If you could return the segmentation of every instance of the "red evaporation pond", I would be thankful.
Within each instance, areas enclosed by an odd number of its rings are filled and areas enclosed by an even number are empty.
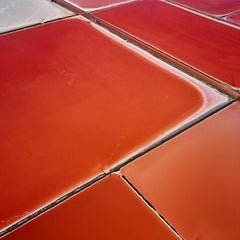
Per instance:
[[[90,23],[77,18],[73,18],[18,32],[0,36],[0,49],[2,60],[0,78],[0,89],[1,115],[0,121],[1,129],[0,138],[1,142],[0,155],[1,161],[0,176],[1,205],[0,224],[1,228],[5,227],[27,215],[38,208],[104,171],[138,149],[145,146],[170,129],[197,111],[203,104],[202,93],[189,83],[176,75],[156,65],[102,33],[94,27]]]
[[[140,158],[123,169],[123,173],[135,186],[157,209],[176,229],[185,239],[202,239],[206,240],[219,239],[240,239],[239,221],[240,215],[240,194],[239,190],[240,186],[240,172],[239,149],[240,127],[239,123],[240,115],[240,103],[238,102],[212,116],[195,126],[159,147]]]
[[[197,15],[163,2],[159,1],[141,1],[97,12],[93,14],[142,40],[171,55],[201,71],[234,86],[240,87],[239,72],[240,60],[239,56],[240,52],[240,31],[234,28]]]
[[[118,175],[113,175],[103,180],[66,201],[62,204],[47,212],[3,238],[4,240],[17,239],[57,239],[61,240],[66,239],[82,239],[86,240],[99,239],[114,239],[118,240],[127,239],[160,239],[173,240],[179,239],[162,221],[123,181]]]
[[[220,0],[222,1],[216,0],[203,0],[199,1],[185,0],[171,0],[171,2],[179,3],[194,9],[197,10],[210,14],[217,15],[224,15],[240,9],[240,1],[238,0]]]
[[[226,20],[235,24],[240,25],[240,13],[236,13],[238,14],[231,15],[226,17]]]
[[[125,3],[123,2],[128,2],[131,0],[66,0],[68,1],[63,0],[59,0],[57,1],[65,3],[63,2],[71,3],[81,8],[87,8],[85,9],[92,8],[98,8],[110,6],[116,4]]]

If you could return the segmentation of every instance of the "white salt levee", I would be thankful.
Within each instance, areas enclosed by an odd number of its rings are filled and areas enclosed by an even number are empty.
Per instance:
[[[88,0],[59,0],[55,1],[57,2],[64,5],[64,3],[67,3],[70,7],[71,5],[75,8],[77,8],[84,11],[89,12],[97,10],[102,10],[108,8],[115,7],[126,4],[128,3],[138,1],[136,0],[94,0],[96,1],[92,0],[90,1]]]

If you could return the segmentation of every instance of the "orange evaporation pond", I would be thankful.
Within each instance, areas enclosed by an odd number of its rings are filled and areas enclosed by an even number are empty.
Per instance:
[[[117,240],[128,239],[156,239],[174,240],[179,239],[162,221],[123,181],[118,175],[112,175],[80,193],[62,204],[47,212],[3,238],[4,240],[17,239],[57,239],[61,240],[66,239],[82,239],[86,240],[101,239],[113,239]]]
[[[239,56],[240,50],[240,31],[234,28],[184,10],[170,4],[159,1],[140,1],[115,8],[108,9],[94,13],[95,16],[104,20],[132,35],[165,52],[201,71],[234,86],[240,87],[239,72],[240,60]]]
[[[97,8],[106,7],[112,5],[127,2],[130,0],[67,0],[69,1],[61,0],[57,0],[60,2],[64,2],[71,3],[80,8],[86,8],[84,9],[93,8]]]
[[[239,0],[224,0],[218,1],[220,0],[203,0],[199,1],[185,0],[171,0],[171,2],[179,3],[194,9],[197,10],[210,14],[217,15],[223,15],[228,14],[232,12],[240,9],[240,4]]]
[[[238,14],[231,15],[226,17],[226,20],[235,24],[240,25],[240,13],[236,13]]]
[[[240,127],[239,123],[240,115],[240,103],[238,102],[212,116],[166,143],[145,155],[139,159],[125,167],[122,172],[137,188],[177,230],[185,239],[201,239],[206,240],[219,239],[240,239],[240,234],[239,222],[240,214],[240,194],[239,190],[240,186],[240,172],[239,149]]]
[[[0,152],[1,164],[0,172],[1,178],[0,188],[1,194],[1,201],[0,228],[6,227],[79,185],[106,170],[111,166],[130,154],[149,143],[197,111],[203,104],[203,98],[199,90],[188,82],[172,73],[156,65],[102,33],[89,23],[78,18],[73,18],[10,34],[0,36],[0,50],[2,59],[0,77],[1,126],[0,138],[1,142]]]

